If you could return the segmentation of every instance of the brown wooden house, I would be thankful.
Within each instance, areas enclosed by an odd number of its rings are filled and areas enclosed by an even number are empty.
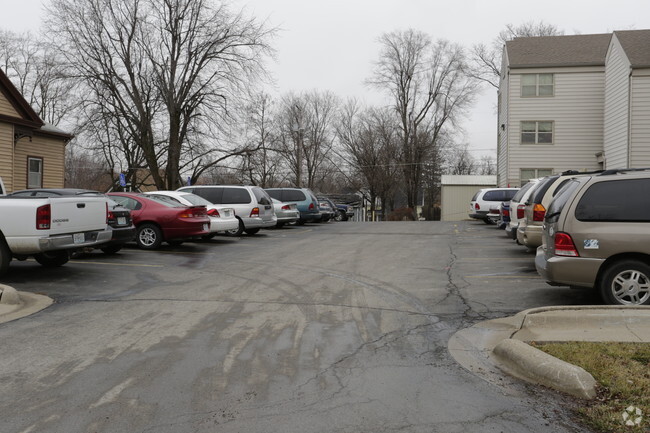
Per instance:
[[[8,78],[4,72],[0,69],[0,175],[8,192],[30,188],[64,188],[65,168],[65,146],[72,136],[51,125],[43,122]]]

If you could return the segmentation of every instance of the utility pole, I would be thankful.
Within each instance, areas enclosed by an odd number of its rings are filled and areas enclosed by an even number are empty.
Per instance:
[[[301,189],[302,163],[302,158],[303,136],[304,130],[301,123],[301,111],[300,107],[297,103],[294,107],[295,111],[295,122],[293,126],[293,132],[297,133],[296,140],[296,182],[296,187]]]

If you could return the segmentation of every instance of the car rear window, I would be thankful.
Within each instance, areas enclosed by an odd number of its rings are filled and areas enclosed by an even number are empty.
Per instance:
[[[477,198],[480,193],[480,189],[479,192],[478,190],[472,198],[471,201],[476,201]]]
[[[535,203],[541,203],[542,199],[547,191],[550,187],[560,176],[552,176],[541,180],[536,189],[530,202]]]
[[[511,201],[518,202],[520,202],[523,195],[537,182],[528,182],[518,190],[514,196],[512,197]]]
[[[182,197],[193,205],[199,205],[208,206],[212,205],[212,203],[202,197],[195,194],[192,194],[188,193],[186,194],[182,194]]]
[[[181,190],[184,191],[191,192],[207,200],[211,203],[216,204],[220,204],[222,199],[223,191],[223,187],[209,187],[207,188],[195,188],[191,190]]]
[[[501,190],[491,190],[486,192],[483,197],[483,200],[488,201],[493,201],[497,202],[506,201],[510,201],[515,194],[519,191],[515,189],[503,189]]]
[[[258,204],[265,205],[269,205],[272,203],[269,199],[269,197],[265,191],[260,188],[256,187],[255,186],[252,190],[252,191],[254,195],[257,200]]]
[[[221,202],[223,204],[247,204],[251,203],[251,198],[248,190],[244,188],[224,187],[223,190],[223,194]]]
[[[593,184],[582,196],[576,208],[575,216],[579,221],[650,222],[650,195],[646,194],[650,187],[650,179],[628,179],[626,180],[604,181]]]
[[[301,202],[306,200],[306,196],[303,192],[299,190],[287,189],[288,190],[283,190],[282,198],[281,201]]]
[[[271,197],[279,201],[281,201],[282,191],[283,190],[273,189],[269,189],[265,190]]]

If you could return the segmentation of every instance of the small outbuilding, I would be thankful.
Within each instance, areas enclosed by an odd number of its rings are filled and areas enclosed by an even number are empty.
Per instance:
[[[496,175],[441,175],[441,221],[459,221],[468,219],[469,210],[471,199],[478,190],[482,188],[487,188],[496,187],[497,179]]]

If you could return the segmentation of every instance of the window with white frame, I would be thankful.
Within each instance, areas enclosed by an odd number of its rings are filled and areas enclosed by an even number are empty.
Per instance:
[[[520,171],[520,179],[523,186],[529,180],[551,175],[554,171],[550,168],[521,168]]]
[[[27,188],[42,188],[43,170],[43,159],[35,157],[28,157],[28,163],[27,161],[28,169],[28,183]]]
[[[548,73],[544,74],[523,74],[521,77],[521,97],[545,97],[554,96],[554,74]]]
[[[553,137],[554,121],[521,121],[521,144],[553,144]]]

